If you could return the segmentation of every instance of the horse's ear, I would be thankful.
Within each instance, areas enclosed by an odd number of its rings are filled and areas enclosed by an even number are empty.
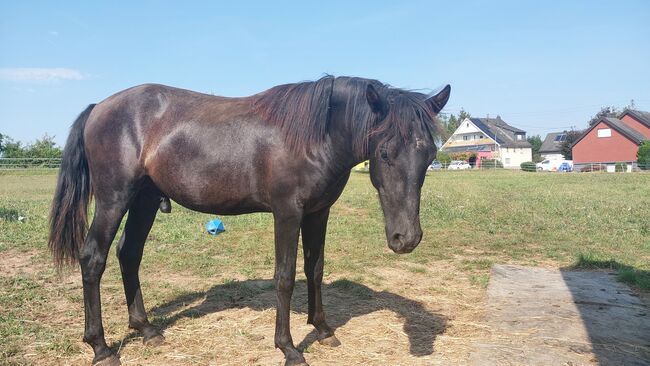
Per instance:
[[[376,90],[372,85],[373,84],[368,84],[366,92],[366,97],[372,111],[379,114],[383,112],[385,108],[384,103],[380,96]]]
[[[426,99],[426,103],[429,108],[437,115],[444,107],[448,101],[450,94],[451,88],[448,83],[441,91],[434,95]]]

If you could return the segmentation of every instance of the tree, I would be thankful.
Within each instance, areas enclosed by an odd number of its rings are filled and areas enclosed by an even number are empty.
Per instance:
[[[470,113],[466,112],[461,106],[461,110],[460,110],[458,119],[459,123],[468,118],[472,118],[471,117]]]
[[[572,146],[584,132],[581,130],[572,130],[570,131],[563,131],[566,135],[566,139],[562,143],[560,149],[561,154],[568,160],[572,160]]]
[[[532,148],[532,156],[533,162],[540,162],[543,160],[539,152],[543,141],[542,140],[540,135],[538,135],[528,136],[527,141],[531,144]]]
[[[2,157],[7,158],[62,158],[62,149],[55,144],[54,137],[46,134],[41,139],[37,139],[33,144],[24,145],[19,141],[15,141],[7,135],[1,135],[0,142]]]
[[[447,153],[443,151],[438,151],[436,156],[436,160],[443,164],[448,164],[451,162],[451,158],[448,153]]]
[[[471,118],[470,114],[465,111],[462,107],[458,116],[451,114],[448,116],[443,115],[439,115],[438,119],[444,128],[443,132],[446,136],[443,136],[443,140],[448,139],[455,131],[459,127],[461,122],[466,118]]]
[[[597,122],[600,118],[605,117],[615,117],[621,112],[614,106],[605,106],[607,107],[602,107],[600,111],[598,112],[590,119],[589,124],[590,126]]]
[[[650,170],[650,140],[646,140],[639,146],[637,154],[637,163],[640,168],[644,170]]]
[[[62,158],[62,149],[56,146],[56,144],[54,140],[54,136],[50,136],[46,134],[40,139],[37,139],[34,144],[30,145],[26,148],[26,153],[27,157],[36,158]]]
[[[22,145],[20,141],[15,141],[10,137],[6,135],[3,135],[2,150],[2,156],[5,158],[23,158],[25,155],[24,147]]]

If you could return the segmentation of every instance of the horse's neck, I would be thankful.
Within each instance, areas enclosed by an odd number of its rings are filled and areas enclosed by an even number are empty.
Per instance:
[[[367,157],[363,157],[355,156],[354,145],[355,140],[354,131],[349,128],[349,126],[343,126],[341,121],[331,125],[327,147],[330,151],[331,158],[342,170],[346,170],[348,171],[361,162],[368,159]]]

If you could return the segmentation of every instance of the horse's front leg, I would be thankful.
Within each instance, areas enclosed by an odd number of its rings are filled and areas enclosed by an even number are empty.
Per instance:
[[[285,366],[296,365],[307,365],[303,356],[295,347],[290,332],[290,303],[295,281],[297,249],[300,226],[302,218],[302,213],[293,212],[289,214],[286,212],[274,212],[275,246],[275,274],[277,301],[275,344],[285,355]]]
[[[340,345],[339,340],[335,337],[334,332],[326,322],[324,310],[323,309],[321,288],[323,275],[324,257],[324,248],[327,223],[329,215],[329,208],[305,216],[302,223],[302,236],[304,256],[304,270],[307,278],[308,294],[308,324],[313,324],[318,334],[317,336],[320,343],[326,345],[334,347]]]

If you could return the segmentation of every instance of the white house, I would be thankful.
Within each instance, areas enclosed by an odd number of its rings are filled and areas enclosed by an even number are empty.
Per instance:
[[[549,133],[546,137],[541,146],[539,152],[542,158],[546,160],[562,160],[565,158],[561,152],[561,148],[567,136],[565,132],[556,132],[554,133]]]
[[[483,159],[499,159],[505,168],[519,168],[522,162],[532,161],[532,147],[526,139],[526,132],[511,126],[498,116],[494,118],[468,118],[463,121],[441,148],[442,152],[453,153],[466,152],[471,153],[475,156],[468,161],[479,168]]]

